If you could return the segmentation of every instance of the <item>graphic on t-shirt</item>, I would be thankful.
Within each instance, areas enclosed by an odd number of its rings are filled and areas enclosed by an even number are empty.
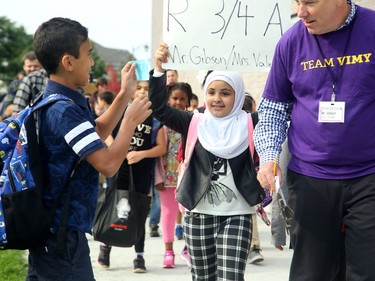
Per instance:
[[[209,204],[216,206],[220,205],[224,202],[230,203],[233,199],[237,199],[235,194],[229,187],[224,184],[220,182],[220,177],[227,176],[227,167],[228,163],[226,159],[215,157],[213,168],[213,173],[210,185],[205,195],[205,199],[207,199]]]

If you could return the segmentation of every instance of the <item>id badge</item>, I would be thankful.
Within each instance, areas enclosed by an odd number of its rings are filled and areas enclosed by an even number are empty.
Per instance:
[[[324,102],[322,100],[319,104],[319,107],[318,122],[323,123],[344,123],[345,119],[345,102]]]

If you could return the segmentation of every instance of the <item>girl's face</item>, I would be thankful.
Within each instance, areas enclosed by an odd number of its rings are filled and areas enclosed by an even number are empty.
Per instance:
[[[235,97],[235,92],[233,88],[227,83],[221,80],[217,80],[210,83],[207,89],[206,98],[206,107],[213,116],[220,118],[227,116],[232,110],[234,105]]]
[[[181,110],[185,110],[188,104],[188,95],[183,91],[178,89],[172,91],[168,99],[168,104],[172,107]]]

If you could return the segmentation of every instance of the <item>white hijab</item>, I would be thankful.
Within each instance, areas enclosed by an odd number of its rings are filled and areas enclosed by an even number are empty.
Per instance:
[[[230,85],[235,92],[235,99],[233,109],[227,116],[220,118],[213,116],[207,107],[201,122],[198,127],[198,139],[204,148],[213,154],[222,158],[229,159],[233,158],[239,155],[248,148],[248,120],[247,113],[242,110],[245,94],[244,83],[239,73],[228,71],[213,71],[207,78],[204,87],[204,100],[206,104],[207,87],[213,82],[219,80],[224,81]]]

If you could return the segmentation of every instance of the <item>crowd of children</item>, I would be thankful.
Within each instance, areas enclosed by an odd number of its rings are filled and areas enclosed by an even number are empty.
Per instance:
[[[264,191],[257,180],[252,137],[253,126],[251,112],[255,110],[255,100],[250,101],[252,108],[247,112],[243,110],[246,97],[252,97],[245,93],[244,83],[239,73],[230,71],[208,71],[203,88],[203,106],[199,107],[198,98],[188,83],[178,81],[178,71],[162,69],[170,55],[166,44],[162,43],[156,51],[154,59],[155,67],[150,73],[150,81],[137,81],[135,70],[137,64],[127,63],[121,72],[122,79],[120,92],[116,94],[106,89],[106,80],[103,76],[97,82],[97,93],[83,95],[81,90],[87,82],[93,65],[92,50],[87,29],[76,21],[64,18],[53,18],[40,26],[35,34],[34,41],[35,54],[44,70],[49,76],[43,93],[45,97],[57,92],[67,95],[73,102],[58,102],[42,112],[39,121],[41,143],[44,153],[46,179],[45,200],[50,203],[68,177],[67,172],[77,154],[83,161],[78,163],[77,171],[71,180],[71,185],[80,188],[73,189],[64,252],[64,256],[56,252],[56,228],[60,219],[61,210],[57,210],[50,235],[43,245],[29,250],[29,270],[26,280],[94,280],[87,241],[85,235],[91,231],[99,188],[114,188],[128,190],[130,184],[134,185],[136,191],[145,195],[157,194],[160,199],[161,233],[165,249],[162,268],[175,268],[174,238],[185,240],[185,246],[179,254],[191,269],[193,280],[243,280],[249,253],[255,249],[259,252],[259,244],[252,243],[256,222],[254,206],[261,203],[264,198]],[[144,213],[138,222],[140,226],[139,239],[135,246],[134,273],[145,273],[145,225],[150,206],[143,206]],[[101,244],[98,262],[102,267],[109,268],[111,245]],[[153,222],[150,217],[151,237],[159,236],[158,218]],[[71,257],[70,251],[78,252],[79,256]],[[155,201],[150,208],[159,208]],[[63,44],[67,40],[71,40],[71,45]],[[156,138],[151,136],[156,130]]]

